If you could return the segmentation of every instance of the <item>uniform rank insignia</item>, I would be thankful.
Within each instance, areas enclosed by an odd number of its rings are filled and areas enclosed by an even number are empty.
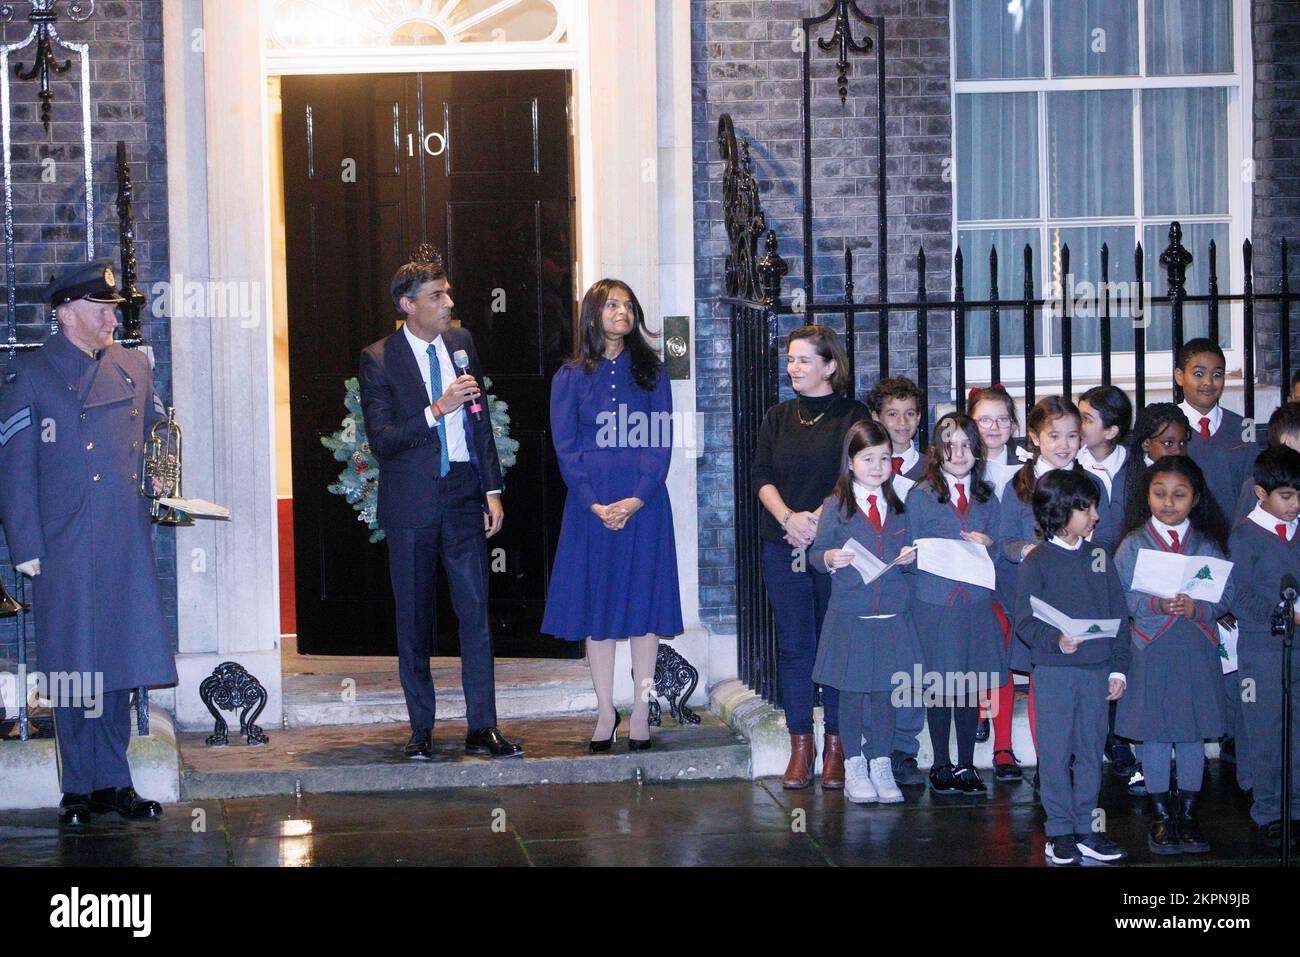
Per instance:
[[[0,447],[2,447],[32,424],[31,407],[27,406],[15,413],[7,419],[0,420]]]

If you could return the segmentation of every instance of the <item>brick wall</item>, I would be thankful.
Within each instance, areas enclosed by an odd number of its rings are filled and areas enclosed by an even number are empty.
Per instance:
[[[138,287],[148,295],[152,284],[168,277],[165,132],[164,126],[161,0],[100,0],[91,19],[80,24],[67,20],[65,3],[58,3],[60,19],[55,28],[67,42],[90,45],[92,161],[96,256],[119,263],[118,221],[116,211],[116,142],[125,141],[134,180]],[[40,304],[40,292],[51,274],[85,257],[85,213],[79,60],[75,55],[56,49],[56,60],[73,59],[71,70],[53,79],[52,123],[48,134],[41,124],[37,80],[19,81],[13,76],[12,64],[32,65],[35,43],[9,57],[15,233],[15,275],[20,341],[41,341],[48,331],[47,309]],[[165,400],[170,394],[171,372],[168,322],[145,311],[144,334],[153,347],[158,387]],[[166,609],[175,634],[175,534],[158,530],[155,539],[159,570],[163,578]],[[15,21],[0,27],[0,39],[7,44],[22,40],[32,28],[25,17],[30,5],[18,3]],[[13,659],[16,631],[9,621],[0,623],[0,661]],[[0,571],[12,585],[8,551],[0,536]],[[29,660],[35,656],[30,641],[40,622],[29,628]],[[8,336],[0,325],[0,341]]]
[[[1277,292],[1280,275],[1279,243],[1284,237],[1289,243],[1289,269],[1292,291],[1300,290],[1300,3],[1295,0],[1255,0],[1251,8],[1254,56],[1253,119],[1255,174],[1252,233],[1255,261],[1257,292]],[[1277,305],[1263,305],[1258,311],[1257,360],[1261,381],[1278,382],[1279,351],[1275,346],[1280,331]],[[1292,307],[1291,356],[1300,357],[1300,308]]]
[[[719,115],[732,114],[738,140],[748,140],[767,220],[791,269],[782,291],[787,300],[803,287],[800,53],[794,35],[802,17],[821,15],[828,7],[826,0],[692,0],[692,58],[696,279],[697,402],[706,424],[706,448],[698,472],[701,615],[705,623],[722,634],[735,631],[734,498],[746,491],[733,489],[730,347],[726,311],[716,307],[727,246],[721,198],[722,163],[715,144]],[[952,190],[942,173],[952,148],[947,0],[858,0],[865,13],[886,17],[886,173],[889,225],[887,256],[890,298],[911,299],[916,291],[916,251],[923,244],[927,255],[927,286],[931,297],[947,297],[950,281]],[[877,168],[875,56],[854,58],[846,106],[840,104],[835,77],[836,54],[812,47],[814,134],[813,159],[814,264],[817,301],[842,301],[845,247],[854,253],[855,298],[860,301],[877,298],[876,198]],[[948,319],[929,315],[930,403],[947,399],[950,384]],[[916,376],[915,315],[895,312],[890,319],[890,373]],[[878,341],[874,317],[858,316],[856,342],[858,395],[864,394],[878,377]],[[809,41],[831,36],[833,22],[820,27]],[[866,29],[857,24],[854,35],[860,40]],[[842,318],[827,322],[842,332]]]

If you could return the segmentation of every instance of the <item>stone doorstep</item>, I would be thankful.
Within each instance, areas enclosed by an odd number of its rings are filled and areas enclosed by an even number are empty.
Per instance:
[[[656,747],[644,754],[626,750],[627,716],[619,727],[619,740],[608,755],[590,755],[585,736],[590,734],[592,717],[589,713],[503,721],[502,732],[525,746],[524,757],[494,760],[463,754],[464,721],[439,721],[434,733],[435,761],[410,761],[400,755],[410,730],[406,722],[268,730],[271,741],[268,746],[251,748],[233,733],[226,748],[206,748],[203,733],[181,733],[181,799],[190,800],[294,794],[297,787],[307,793],[384,791],[457,787],[490,787],[553,783],[607,783],[634,780],[639,770],[643,780],[653,782],[693,780],[750,779],[750,746],[714,715],[703,713],[700,727],[677,726],[666,716],[664,727],[652,730]]]
[[[55,745],[53,739],[38,739],[25,742],[9,740],[0,743],[0,810],[56,807],[61,798],[56,762]],[[150,706],[150,734],[144,738],[133,733],[128,752],[128,760],[134,785],[143,796],[166,803],[180,801],[180,762],[172,715],[157,706]]]
[[[710,708],[751,744],[754,777],[779,776],[784,773],[790,754],[789,734],[783,712],[761,698],[739,679],[728,679],[710,689]],[[1018,759],[1026,768],[1037,763],[1029,727],[1026,694],[1018,693],[1015,699],[1012,724],[1012,745]],[[993,762],[993,740],[975,744],[975,765],[982,769],[991,769]],[[918,766],[928,770],[933,765],[933,753],[928,735],[923,730],[919,740]],[[817,770],[820,771],[823,726],[822,710],[819,706],[814,713],[816,743],[818,748]],[[1207,755],[1217,756],[1217,743],[1207,748]],[[955,730],[951,742],[955,750]]]

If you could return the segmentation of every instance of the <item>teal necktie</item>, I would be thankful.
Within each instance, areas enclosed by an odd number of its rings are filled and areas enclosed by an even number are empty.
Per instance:
[[[441,378],[440,364],[435,347],[431,343],[427,350],[429,365],[431,389],[435,402],[442,394],[443,390]],[[445,477],[449,473],[450,465],[445,415],[438,418],[436,427],[440,442],[440,477]]]

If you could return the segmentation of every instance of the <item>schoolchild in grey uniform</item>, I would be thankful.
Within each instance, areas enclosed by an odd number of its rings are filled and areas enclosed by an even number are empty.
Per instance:
[[[913,483],[919,480],[925,468],[925,456],[915,443],[921,417],[926,411],[926,398],[917,385],[907,377],[890,377],[879,380],[864,399],[872,418],[884,428],[890,437],[892,473]],[[918,767],[919,736],[924,726],[925,717],[923,707],[908,707],[897,708],[894,748],[890,756],[898,784],[923,784],[926,776]],[[901,498],[906,499],[908,491],[895,486]]]
[[[1078,463],[1094,478],[1100,481],[1104,492],[1098,504],[1099,520],[1090,541],[1105,548],[1111,558],[1122,537],[1130,476],[1141,469],[1132,467],[1129,451],[1125,444],[1132,426],[1132,403],[1124,392],[1115,386],[1104,385],[1092,388],[1080,396],[1078,404],[1082,418],[1082,434]],[[1114,735],[1116,704],[1112,702],[1109,708],[1109,730],[1105,752],[1116,774],[1129,778],[1136,767],[1137,760],[1130,746]]]
[[[1043,539],[1032,509],[1032,495],[1037,482],[1045,475],[1055,470],[1070,470],[1084,474],[1076,459],[1081,441],[1081,416],[1076,406],[1065,396],[1046,396],[1037,402],[1027,417],[1026,428],[1027,447],[1035,453],[1035,458],[1016,473],[1003,495],[999,512],[995,566],[998,574],[998,597],[1004,608],[1014,608],[1017,594],[1017,577],[1023,561]],[[1031,734],[1037,747],[1037,732],[1034,685],[1029,650],[1022,642],[1011,642],[1010,669],[1030,675],[1029,692],[1029,714]],[[1101,481],[1089,478],[1099,490]]]
[[[845,796],[853,803],[897,803],[904,800],[892,773],[891,759],[897,704],[892,698],[901,674],[910,679],[922,656],[911,614],[911,586],[901,578],[901,569],[889,569],[868,584],[851,564],[854,555],[843,547],[850,538],[886,565],[899,558],[912,541],[907,510],[892,486],[891,452],[888,433],[874,421],[858,421],[846,433],[839,477],[833,493],[823,504],[818,531],[808,559],[820,570],[833,575],[832,592],[820,637],[813,680],[839,690],[839,727],[845,755]],[[915,562],[915,550],[908,550],[899,565]]]
[[[1014,433],[1019,424],[1014,400],[1000,383],[989,387],[969,389],[965,411],[976,423],[985,446],[985,479],[991,482],[1000,502],[1005,488],[1021,461],[1017,454]],[[1022,780],[1023,773],[1012,747],[1012,724],[1015,688],[1014,682],[1009,680],[999,690],[992,706],[983,705],[976,732],[976,741],[981,743],[993,736],[995,780],[1007,782]],[[1004,646],[1010,654],[1012,632],[1008,609],[995,599],[994,610],[1004,634]]]
[[[1228,578],[1220,601],[1213,604],[1181,594],[1173,598],[1161,598],[1131,589],[1139,549],[1226,558],[1226,523],[1207,490],[1205,477],[1190,456],[1166,456],[1142,472],[1137,479],[1126,524],[1127,531],[1113,562],[1127,586],[1134,650],[1127,694],[1119,702],[1116,733],[1141,742],[1139,747],[1153,818],[1147,844],[1155,854],[1205,853],[1210,849],[1197,823],[1196,809],[1205,766],[1204,740],[1219,738],[1223,730],[1223,699],[1220,642],[1215,623],[1231,606],[1234,574]],[[1177,798],[1173,797],[1171,753],[1177,751]]]
[[[1003,634],[993,609],[993,590],[917,570],[915,615],[928,682],[935,673],[944,681],[938,705],[929,705],[933,690],[927,693],[926,714],[934,756],[929,785],[938,793],[986,795],[987,789],[973,764],[979,700],[976,687],[957,694],[957,676],[977,675],[985,692],[999,687],[1009,679]],[[937,421],[924,475],[907,499],[913,537],[960,539],[991,547],[994,543],[998,504],[992,485],[984,480],[983,443],[975,422],[963,414],[949,413]],[[956,724],[957,763],[952,765],[948,729]]]
[[[1122,698],[1130,656],[1126,598],[1113,562],[1097,561],[1086,540],[1098,521],[1099,492],[1088,476],[1072,470],[1055,470],[1038,481],[1033,494],[1034,515],[1047,541],[1027,555],[1019,570],[1014,624],[1019,642],[1028,649],[1034,673],[1041,802],[1047,815],[1045,856],[1051,865],[1122,861],[1127,853],[1094,826],[1106,734],[1108,702]],[[1072,639],[1034,616],[1030,597],[1036,597],[1073,618],[1121,621],[1114,638]]]
[[[1270,619],[1280,604],[1280,582],[1287,573],[1300,580],[1300,547],[1297,543],[1297,519],[1300,514],[1300,453],[1283,445],[1261,452],[1253,468],[1257,506],[1235,527],[1228,543],[1234,565],[1232,577],[1235,584],[1233,606],[1240,628],[1238,655],[1240,678],[1253,682],[1254,698],[1242,703],[1244,733],[1238,759],[1252,782],[1251,817],[1259,827],[1261,839],[1272,848],[1281,847],[1282,639],[1271,634]],[[1293,655],[1291,695],[1292,751],[1292,816],[1300,819],[1300,655]]]
[[[1130,439],[1130,459],[1133,463],[1133,473],[1135,477],[1156,460],[1168,455],[1186,455],[1190,436],[1190,427],[1185,414],[1179,406],[1170,402],[1150,403],[1139,412]],[[1144,796],[1148,793],[1140,760],[1129,771],[1127,789],[1133,796]],[[1136,478],[1129,485],[1130,500]],[[1122,768],[1116,767],[1117,774]]]

